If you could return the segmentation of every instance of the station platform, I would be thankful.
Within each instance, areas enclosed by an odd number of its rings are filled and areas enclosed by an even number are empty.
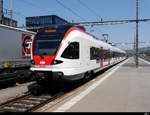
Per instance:
[[[140,58],[139,59],[139,66],[140,67],[136,68],[134,58],[130,58],[126,60],[107,71],[104,76],[98,76],[98,79],[91,84],[87,87],[81,90],[81,91],[66,99],[49,109],[44,112],[146,112],[150,111],[150,62],[148,62]]]

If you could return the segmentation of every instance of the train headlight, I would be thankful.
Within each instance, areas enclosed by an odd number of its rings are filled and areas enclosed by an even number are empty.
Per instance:
[[[54,65],[59,64],[64,62],[60,60],[53,60],[51,64],[52,65]]]
[[[31,64],[35,65],[33,64],[35,64],[34,60],[31,60]]]

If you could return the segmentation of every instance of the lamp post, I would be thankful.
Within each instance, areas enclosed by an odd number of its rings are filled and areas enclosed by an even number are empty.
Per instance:
[[[10,15],[11,19],[10,23],[12,24],[9,25],[13,26],[13,0],[11,0],[10,11]]]
[[[136,0],[136,65],[137,69],[139,65],[138,58],[138,22],[139,24],[138,17],[138,0]]]

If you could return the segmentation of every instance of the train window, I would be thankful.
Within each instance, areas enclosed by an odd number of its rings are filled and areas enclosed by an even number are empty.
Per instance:
[[[90,60],[95,60],[95,59],[99,60],[100,56],[100,52],[99,48],[91,47],[90,48]]]
[[[41,28],[35,37],[33,44],[33,55],[36,56],[43,55],[48,56],[52,56],[56,55],[57,49],[59,48],[60,44],[64,37],[66,33],[69,29],[70,27],[71,29],[72,25],[59,25],[55,26],[57,25],[51,25],[53,26],[46,27],[42,29]]]
[[[104,61],[107,61],[108,57],[108,50],[105,50],[104,48],[103,53],[103,57]]]
[[[67,48],[66,48],[61,56],[61,57],[71,59],[79,59],[79,42],[72,42],[72,44],[71,42]]]
[[[111,53],[110,50],[104,50],[104,54],[103,52],[104,56],[105,61],[106,60],[110,58],[111,57]]]
[[[53,54],[54,56],[57,50],[58,45],[59,47],[60,41],[58,40],[36,40],[34,43],[34,55],[47,55],[47,56],[51,55],[52,56]]]
[[[94,47],[91,47],[90,50],[90,60],[94,60],[95,59],[94,56]]]
[[[121,53],[115,52],[113,52],[112,57],[114,58],[121,57]]]

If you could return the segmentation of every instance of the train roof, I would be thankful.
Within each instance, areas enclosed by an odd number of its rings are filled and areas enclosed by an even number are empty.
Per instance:
[[[41,33],[45,31],[46,30],[57,30],[57,33],[61,33],[65,31],[66,30],[67,30],[72,27],[75,27],[73,25],[69,24],[52,24],[54,25],[50,25],[43,27],[45,28],[41,28],[38,32],[39,33]]]
[[[60,29],[61,32],[62,30],[66,30],[72,27],[77,27],[71,24],[62,24],[59,25],[57,24],[58,25],[54,24],[54,25],[50,25],[43,28],[38,31],[41,32],[42,32],[46,30],[47,29],[58,29],[58,33]],[[103,44],[103,48],[108,49],[110,49],[112,51],[125,53],[125,51],[116,47],[109,44],[103,41],[88,33],[84,31],[83,32],[89,35],[93,38],[98,42],[102,44]]]
[[[94,38],[95,40],[102,44],[103,44],[103,48],[108,49],[112,51],[117,52],[125,53],[127,52],[123,50],[114,46],[110,45],[110,44],[105,42],[100,39],[99,39],[92,35],[88,33],[86,34],[88,34]]]
[[[121,49],[111,45],[99,39],[96,39],[98,43],[99,42],[101,45],[102,43],[103,48],[109,50],[116,52],[127,53],[125,51]]]
[[[55,29],[61,28],[59,29],[64,28],[66,28],[75,27],[71,24],[54,24],[46,26],[43,28],[39,30],[52,29],[56,28]]]

